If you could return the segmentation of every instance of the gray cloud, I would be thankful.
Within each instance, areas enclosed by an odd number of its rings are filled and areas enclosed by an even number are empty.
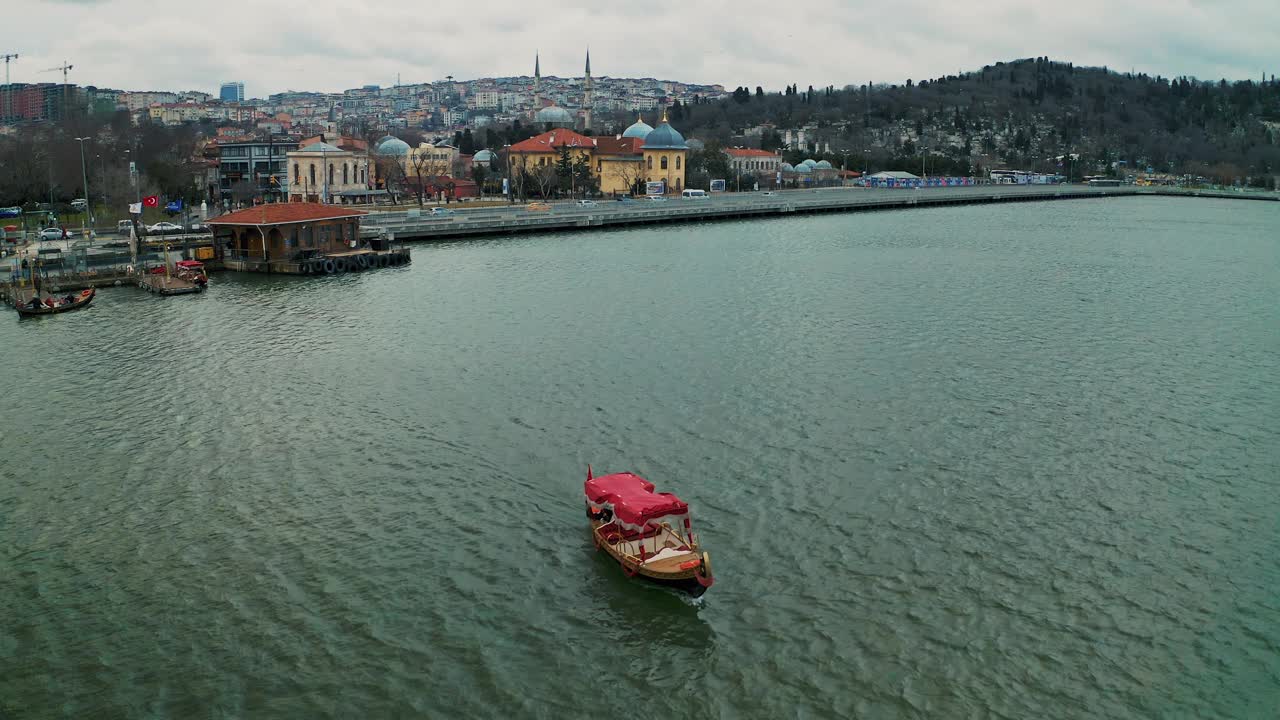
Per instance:
[[[23,26],[59,28],[57,33],[7,36],[7,51],[22,54],[11,69],[14,82],[60,81],[59,74],[37,72],[70,61],[72,82],[125,89],[215,89],[221,81],[243,80],[250,95],[261,96],[287,89],[340,90],[365,84],[434,81],[450,74],[458,78],[530,74],[535,51],[541,51],[545,75],[574,76],[581,73],[585,48],[590,43],[596,75],[641,76],[778,89],[789,83],[820,86],[916,80],[977,68],[996,61],[1044,55],[1074,63],[1172,76],[1251,78],[1276,71],[1280,31],[1273,0],[1234,0],[1224,3],[1190,0],[1075,0],[1067,4],[1025,0],[984,0],[980,3],[944,3],[937,0],[765,2],[761,0],[623,3],[589,8],[498,0],[479,6],[431,6],[398,0],[360,6],[329,0],[290,5],[288,10],[245,0],[225,0],[213,6],[163,5],[141,0],[56,0],[23,7]]]

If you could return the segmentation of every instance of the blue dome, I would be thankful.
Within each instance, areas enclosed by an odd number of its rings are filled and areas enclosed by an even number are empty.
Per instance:
[[[646,136],[644,145],[645,149],[680,149],[687,150],[688,146],[683,136],[667,122],[664,122]]]
[[[570,127],[574,124],[574,120],[571,114],[562,108],[553,105],[538,111],[535,116],[535,122],[539,124],[551,124],[566,127]]]
[[[783,162],[779,168],[783,172],[794,172],[795,167],[789,163]]]
[[[376,153],[380,155],[404,155],[409,152],[410,146],[405,142],[393,136],[387,135],[377,142]]]
[[[804,174],[812,173],[813,169],[808,165],[802,163],[795,166],[793,171],[797,173],[806,173]]]
[[[638,119],[637,122],[628,127],[621,135],[626,138],[635,138],[644,139],[653,131],[652,127],[642,121],[642,119]]]
[[[497,157],[495,153],[487,149],[483,149],[475,154],[473,157],[473,163],[491,163],[496,161]]]
[[[829,170],[833,169],[832,164],[828,161],[824,160],[816,163],[813,169],[820,170]]]
[[[802,164],[812,169],[817,165],[816,161],[812,159],[807,159],[802,162]]]

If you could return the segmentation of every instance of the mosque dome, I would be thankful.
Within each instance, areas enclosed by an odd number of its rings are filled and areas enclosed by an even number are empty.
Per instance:
[[[653,131],[652,127],[642,121],[642,119],[638,119],[637,122],[628,127],[621,135],[626,138],[635,138],[644,139]]]
[[[687,150],[688,146],[683,136],[668,123],[664,121],[645,137],[644,148],[649,149],[680,149]]]
[[[690,138],[686,140],[688,148],[695,151],[701,151],[705,149],[705,143],[699,139]]]
[[[802,173],[806,174],[814,172],[813,171],[812,167],[803,163],[795,166],[793,171],[797,173]]]
[[[553,105],[542,109],[537,112],[535,116],[535,122],[540,125],[549,124],[566,127],[570,127],[574,124],[574,120],[571,114],[562,108]]]
[[[376,147],[376,153],[380,155],[389,156],[396,156],[403,155],[409,152],[410,146],[405,142],[393,136],[388,135],[379,140]]]
[[[832,164],[828,161],[824,160],[816,163],[817,164],[812,167],[816,170],[829,170],[833,169]]]
[[[795,167],[789,163],[783,162],[779,168],[782,172],[790,173],[795,171]]]
[[[802,164],[812,169],[819,163],[811,158],[803,161]]]
[[[497,156],[493,151],[486,149],[482,149],[473,155],[473,163],[491,163],[497,160]]]

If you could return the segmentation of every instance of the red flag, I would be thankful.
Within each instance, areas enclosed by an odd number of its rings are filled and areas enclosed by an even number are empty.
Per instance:
[[[143,205],[146,207],[158,207],[159,203],[159,196],[148,196],[143,198]]]

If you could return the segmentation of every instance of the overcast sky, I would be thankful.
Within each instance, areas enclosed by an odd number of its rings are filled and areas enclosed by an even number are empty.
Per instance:
[[[10,68],[13,82],[61,81],[60,73],[39,71],[70,62],[70,82],[129,90],[215,90],[222,81],[242,80],[251,98],[285,90],[338,91],[367,84],[409,83],[532,73],[534,52],[541,50],[543,75],[580,76],[589,41],[595,76],[647,77],[778,90],[789,83],[818,86],[914,80],[971,70],[996,61],[1046,55],[1056,60],[1171,76],[1242,79],[1280,71],[1280,4],[1275,0],[971,0],[963,2],[900,0],[806,0],[802,2],[695,0],[684,2],[600,2],[588,9],[549,2],[494,0],[476,3],[310,0],[304,3],[233,0],[205,3],[163,3],[152,0],[18,0],[4,12],[10,30],[19,25],[26,31],[0,33],[0,53],[20,53]]]

